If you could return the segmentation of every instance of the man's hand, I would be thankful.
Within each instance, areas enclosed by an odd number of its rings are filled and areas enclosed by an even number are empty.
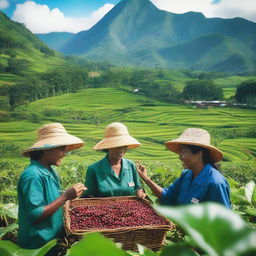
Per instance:
[[[146,166],[142,165],[141,163],[137,163],[136,168],[137,166],[137,171],[141,178],[144,180],[149,178],[147,174]]]
[[[139,189],[139,191],[138,189],[136,193],[137,197],[144,199],[145,199],[147,195],[148,194],[144,193],[143,189]]]
[[[87,189],[82,183],[78,183],[74,185],[68,189],[63,193],[63,196],[66,197],[67,200],[71,200],[81,196],[86,189],[87,191]]]

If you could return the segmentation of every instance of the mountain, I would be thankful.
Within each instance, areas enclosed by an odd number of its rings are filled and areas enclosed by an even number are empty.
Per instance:
[[[160,10],[148,0],[124,0],[120,2],[95,25],[90,29],[76,34],[60,49],[63,53],[78,55],[95,60],[105,60],[120,64],[132,64],[146,66],[158,66],[176,68],[187,68],[233,72],[239,72],[255,70],[256,66],[256,45],[255,41],[256,33],[256,23],[240,18],[227,19],[215,18],[206,18],[202,13],[190,12],[183,14],[176,14]]]
[[[48,45],[51,49],[58,50],[75,35],[73,33],[63,32],[51,32],[53,33],[41,34],[36,34],[37,37],[42,41]]]

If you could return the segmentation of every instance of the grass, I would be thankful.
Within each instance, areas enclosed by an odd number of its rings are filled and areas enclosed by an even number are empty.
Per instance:
[[[236,91],[236,87],[242,83],[243,81],[251,79],[255,79],[255,76],[229,76],[231,77],[219,78],[214,80],[216,84],[223,88],[224,97],[226,98],[230,98],[230,97],[235,95]]]
[[[1,145],[12,145],[16,147],[16,152],[13,156],[14,159],[18,158],[18,150],[21,150],[33,143],[36,138],[35,130],[43,124],[50,122],[61,122],[71,134],[81,137],[86,143],[84,147],[75,153],[70,155],[68,159],[84,162],[92,162],[102,157],[104,153],[92,151],[92,147],[104,137],[104,127],[111,122],[118,121],[126,124],[131,134],[142,143],[141,147],[128,152],[127,157],[134,160],[151,161],[178,161],[177,155],[165,149],[164,142],[175,138],[185,129],[189,127],[198,127],[206,129],[214,133],[218,131],[218,137],[213,137],[213,144],[223,150],[225,157],[225,161],[251,161],[255,159],[256,138],[241,134],[239,138],[230,136],[235,131],[241,129],[246,131],[255,127],[256,114],[254,110],[246,109],[222,108],[200,109],[195,109],[188,106],[169,104],[150,99],[151,107],[144,104],[150,100],[140,95],[126,92],[112,88],[99,88],[97,89],[88,89],[82,90],[76,93],[63,95],[39,100],[30,104],[27,109],[29,113],[36,113],[40,116],[38,124],[27,121],[2,122],[0,128],[0,133]],[[2,160],[6,152],[2,152]],[[11,158],[10,155],[5,157]]]

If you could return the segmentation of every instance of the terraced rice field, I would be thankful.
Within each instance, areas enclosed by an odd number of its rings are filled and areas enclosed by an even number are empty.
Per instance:
[[[170,160],[178,161],[177,155],[165,149],[164,141],[174,139],[185,129],[189,127],[200,127],[208,130],[213,134],[219,134],[215,138],[213,135],[213,144],[219,147],[224,153],[225,157],[225,161],[248,161],[255,160],[256,148],[256,138],[247,136],[234,137],[233,132],[241,129],[245,132],[255,127],[256,114],[255,110],[224,108],[196,109],[189,106],[175,105],[152,100],[140,95],[130,93],[112,88],[99,88],[97,89],[86,89],[76,93],[63,95],[40,100],[32,103],[28,106],[28,111],[32,113],[38,113],[40,119],[40,123],[33,123],[28,121],[6,122],[2,122],[0,126],[0,135],[1,143],[15,148],[16,155],[8,154],[4,157],[11,158],[13,157],[18,158],[18,152],[22,149],[30,145],[35,140],[35,130],[43,124],[54,121],[58,121],[62,123],[70,133],[80,137],[86,142],[86,145],[76,153],[69,156],[68,158],[80,161],[90,162],[102,157],[103,152],[96,152],[92,150],[94,144],[103,138],[104,128],[107,124],[116,121],[122,122],[127,125],[132,136],[138,139],[143,144],[140,148],[132,150],[127,153],[127,157],[135,160],[160,161]]]

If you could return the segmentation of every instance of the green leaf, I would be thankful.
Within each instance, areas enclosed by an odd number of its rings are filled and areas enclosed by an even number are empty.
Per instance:
[[[6,191],[1,191],[0,194],[0,196],[12,196],[17,197],[17,191],[9,190],[4,190]]]
[[[246,199],[251,203],[252,203],[252,198],[255,187],[255,185],[254,181],[250,181],[250,182],[246,184],[244,190]]]
[[[160,255],[161,256],[168,256],[172,255],[183,256],[196,256],[200,255],[198,254],[192,250],[189,246],[184,244],[185,245],[173,245],[165,247],[162,251]]]
[[[4,215],[9,217],[13,219],[18,219],[18,205],[17,205],[13,203],[9,203],[1,205],[0,212],[0,216],[3,216]]]
[[[211,256],[235,256],[252,250],[256,252],[256,232],[249,225],[245,223],[243,219],[232,211],[219,204],[213,203],[202,203],[195,205],[190,205],[178,207],[157,207],[158,211],[182,227],[184,230],[190,237],[194,244],[195,244]]]
[[[72,246],[67,255],[68,256],[119,256],[124,256],[128,254],[126,253],[117,247],[114,242],[113,242],[99,233],[89,233],[91,234],[86,234],[84,238],[77,243]]]
[[[12,223],[14,224],[11,224],[6,227],[0,227],[0,239],[6,234],[10,232],[12,232],[17,229],[18,229],[18,224],[16,223]]]
[[[0,241],[0,255],[3,256],[44,256],[52,247],[56,245],[56,241],[58,240],[53,240],[49,242],[42,247],[38,249],[28,250],[30,249],[23,249],[21,248],[17,245],[9,241]]]
[[[158,255],[146,247],[142,245],[138,244],[137,243],[139,254],[145,256],[156,256]]]

